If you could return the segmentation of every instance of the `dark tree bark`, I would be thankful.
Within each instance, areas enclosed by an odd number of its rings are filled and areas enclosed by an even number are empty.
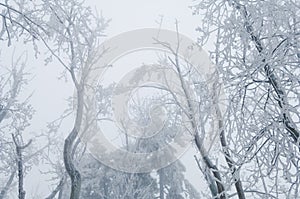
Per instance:
[[[32,140],[30,140],[27,144],[22,146],[18,141],[16,138],[16,136],[12,135],[13,140],[16,148],[16,153],[17,157],[16,158],[18,173],[18,198],[21,199],[25,199],[25,195],[26,193],[23,187],[24,183],[24,173],[23,164],[22,151],[30,145]]]
[[[73,80],[75,84],[77,91],[77,102],[76,117],[74,126],[71,132],[65,140],[64,146],[64,150],[63,154],[65,167],[67,172],[71,179],[71,192],[70,199],[79,199],[80,195],[81,187],[81,177],[80,173],[76,168],[74,164],[72,152],[74,147],[74,143],[79,133],[80,128],[81,126],[83,115],[83,83],[78,84],[75,78],[75,75],[72,75]]]
[[[169,58],[173,66],[174,66],[180,80],[180,84],[182,89],[183,89],[183,94],[187,104],[187,116],[190,122],[193,133],[195,144],[200,153],[205,164],[208,168],[210,172],[212,172],[214,178],[211,179],[215,182],[212,184],[216,184],[217,191],[218,193],[216,198],[225,199],[226,199],[225,187],[224,186],[222,180],[221,174],[219,170],[216,165],[213,164],[206,152],[200,139],[200,136],[196,120],[194,116],[195,110],[194,111],[193,101],[190,95],[187,87],[183,78],[184,75],[183,75],[180,67],[179,58],[178,52],[173,50],[171,47],[163,43],[158,41],[161,45],[165,47],[171,51],[174,57],[174,60],[173,60]],[[177,31],[178,33],[178,28]]]
[[[159,187],[160,199],[164,199],[164,179],[162,171],[163,173],[163,169],[160,169],[158,173],[159,173]]]
[[[282,113],[283,121],[286,130],[297,145],[300,134],[300,133],[291,117],[289,112],[287,109],[287,96],[285,91],[282,87],[280,82],[271,69],[272,68],[269,63],[267,63],[266,59],[263,59],[262,61],[264,65],[264,69],[266,77],[269,81],[268,80],[269,83],[273,88],[276,94],[278,99],[277,102]],[[254,28],[251,24],[251,17],[248,13],[247,8],[243,5],[242,5],[235,1],[233,1],[231,5],[237,10],[240,12],[244,19],[245,20],[244,25],[245,28],[247,33],[248,33],[251,40],[255,45],[256,49],[260,55],[263,55],[264,49],[264,47],[258,35],[255,34],[255,32]],[[287,40],[285,39],[284,39],[278,44],[277,48],[281,45]],[[276,50],[276,47],[273,51],[273,54]]]

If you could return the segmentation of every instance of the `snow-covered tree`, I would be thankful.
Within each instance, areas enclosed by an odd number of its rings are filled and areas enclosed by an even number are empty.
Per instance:
[[[50,53],[50,58],[53,57],[57,58],[71,79],[75,89],[76,97],[76,103],[74,125],[71,130],[64,143],[63,157],[66,170],[71,180],[71,193],[70,198],[78,199],[80,197],[81,183],[81,178],[80,171],[78,170],[74,161],[74,154],[76,151],[77,146],[80,141],[79,134],[83,127],[84,107],[86,96],[85,96],[86,84],[93,65],[97,62],[101,55],[98,51],[99,39],[103,36],[103,32],[106,27],[108,22],[102,17],[94,16],[90,8],[83,5],[81,2],[72,0],[68,1],[45,1],[45,7],[49,8],[50,17],[50,21],[46,24],[51,36],[51,42],[54,42],[53,47],[48,45],[45,43]]]
[[[299,74],[300,9],[299,1],[293,0],[268,0],[262,1],[224,0],[195,2],[194,9],[194,14],[202,15],[204,19],[197,29],[200,33],[199,42],[202,46],[207,42],[215,44],[211,52],[211,57],[223,81],[228,99],[228,108],[220,124],[221,129],[220,140],[221,150],[227,163],[227,167],[219,161],[220,167],[222,167],[223,178],[221,182],[225,188],[223,197],[254,198],[296,198],[299,194],[299,134],[300,130],[299,109],[299,79]]]
[[[124,199],[137,198],[135,199],[142,198],[148,199],[155,198],[157,191],[157,186],[156,181],[150,174],[144,173],[137,174],[131,173],[127,173],[120,171],[115,170],[103,164],[97,160],[92,157],[91,155],[87,154],[84,158],[82,162],[82,197],[89,199],[95,199],[124,198]]]
[[[27,146],[32,142],[25,143],[23,134],[28,126],[30,125],[30,121],[34,112],[32,106],[29,104],[28,99],[23,101],[20,95],[22,95],[22,91],[27,82],[28,74],[26,75],[25,63],[26,53],[16,59],[12,58],[11,66],[1,63],[0,70],[0,136],[0,155],[1,163],[0,161],[1,185],[0,198],[6,198],[8,195],[8,191],[12,189],[15,182],[19,182],[19,198],[25,198],[25,191],[23,187],[23,182],[25,175],[28,171],[32,163],[31,155],[33,155],[32,151],[27,149]]]
[[[177,161],[168,166],[157,171],[158,175],[159,190],[160,190],[159,194],[159,198],[162,199],[170,199],[174,198],[183,199],[195,199],[200,198],[200,195],[196,188],[185,178],[185,171],[186,171],[185,167],[181,161],[177,159]]]
[[[76,91],[76,103],[74,125],[65,141],[64,145],[63,156],[65,168],[71,179],[71,198],[79,198],[80,192],[80,174],[74,162],[74,154],[78,145],[74,144],[79,141],[78,135],[82,125],[84,104],[84,91],[86,86],[86,81],[91,68],[101,55],[98,51],[98,46],[99,38],[103,36],[103,31],[106,27],[108,21],[101,16],[95,16],[89,7],[86,7],[83,2],[74,0],[62,1],[29,1],[17,0],[13,1],[7,1],[0,3],[2,22],[0,35],[1,39],[8,41],[9,47],[13,40],[17,40],[21,38],[26,42],[31,41],[34,45],[34,49],[37,56],[39,52],[36,41],[40,41],[46,47],[49,53],[46,63],[52,62],[53,58],[57,59],[64,69],[66,76],[69,75]]]

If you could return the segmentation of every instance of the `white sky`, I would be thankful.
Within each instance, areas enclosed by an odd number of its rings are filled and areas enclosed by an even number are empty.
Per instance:
[[[179,21],[179,32],[187,36],[196,41],[197,35],[196,28],[201,22],[200,16],[193,16],[192,11],[189,7],[193,1],[177,0],[154,0],[150,1],[142,0],[100,0],[96,1],[90,0],[86,1],[100,12],[102,11],[103,16],[112,20],[106,32],[108,38],[130,30],[145,28],[158,28],[162,16],[163,22],[161,28],[166,29],[175,30],[175,20]],[[41,66],[44,64],[33,61],[37,66],[32,67],[32,71],[36,75],[29,85],[28,93],[34,91],[31,101],[37,111],[34,117],[31,129],[29,130],[37,132],[46,129],[46,123],[56,119],[63,111],[67,104],[65,100],[73,93],[72,87],[61,79],[60,82],[57,78],[61,69],[58,63],[54,62],[48,66]],[[27,193],[27,197],[31,198],[33,195],[38,194],[43,197],[49,194],[51,186],[46,180],[46,178],[42,177],[36,168],[26,177],[25,186]],[[193,157],[195,151],[192,149],[181,158],[187,169],[186,177],[193,183],[196,189],[206,187],[199,171]],[[66,127],[66,131],[71,128],[72,122]]]
[[[198,35],[195,29],[201,22],[200,16],[192,16],[192,10],[188,7],[194,4],[192,1],[178,0],[154,0],[150,1],[142,0],[128,0],[124,1],[116,0],[105,1],[103,0],[97,1],[87,0],[91,5],[95,5],[98,11],[102,11],[103,16],[112,20],[107,30],[107,37],[110,38],[124,32],[142,28],[159,28],[159,22],[163,16],[163,20],[161,28],[165,29],[176,30],[175,23],[176,19],[179,23],[179,32],[187,36],[196,41]],[[203,180],[194,160],[194,150],[192,149],[181,158],[181,159],[185,164],[187,170],[186,177],[194,184],[195,188],[199,190],[202,187],[206,187],[206,185],[203,186]],[[145,62],[149,61],[149,57],[145,57]]]

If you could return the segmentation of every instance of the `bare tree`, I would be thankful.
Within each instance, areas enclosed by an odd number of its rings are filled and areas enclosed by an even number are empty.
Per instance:
[[[80,173],[76,167],[72,155],[76,150],[76,146],[75,142],[79,143],[80,139],[78,137],[82,124],[84,104],[84,91],[86,86],[86,80],[92,66],[99,58],[98,44],[99,38],[103,36],[103,31],[106,27],[108,22],[101,16],[95,16],[89,7],[85,7],[82,2],[74,0],[62,1],[52,1],[30,2],[26,4],[22,1],[6,1],[0,4],[2,20],[2,28],[0,33],[0,37],[8,41],[9,47],[14,39],[18,39],[22,34],[25,41],[33,41],[36,54],[38,51],[36,41],[40,40],[50,52],[49,58],[45,62],[50,62],[53,56],[61,63],[65,70],[70,76],[76,91],[76,115],[73,128],[65,140],[64,145],[64,153],[63,153],[65,168],[71,179],[71,198],[79,198],[80,194],[81,180]]]
[[[298,177],[299,165],[299,69],[299,7],[299,1],[255,1],[222,0],[218,1],[200,1],[194,6],[195,14],[200,14],[204,16],[203,24],[197,29],[201,35],[199,42],[203,45],[208,41],[214,41],[215,47],[210,54],[218,69],[220,75],[223,79],[228,97],[228,108],[220,124],[221,133],[220,138],[223,153],[225,157],[231,177],[225,176],[236,188],[235,192],[225,190],[231,197],[236,195],[240,198],[247,196],[255,198],[296,198],[299,193],[299,181]]]
[[[89,7],[86,7],[79,2],[71,0],[73,1],[50,1],[46,3],[51,11],[51,20],[48,26],[52,36],[55,48],[51,47],[45,43],[51,54],[50,56],[57,58],[71,78],[73,84],[74,84],[76,96],[76,102],[74,126],[65,140],[63,154],[64,162],[66,170],[71,179],[71,191],[70,198],[77,199],[80,197],[81,183],[81,175],[74,162],[72,151],[76,149],[76,142],[80,140],[79,134],[82,129],[83,113],[84,110],[85,90],[87,79],[92,67],[101,55],[98,50],[98,46],[99,38],[103,36],[103,32],[107,25],[107,21],[100,17],[94,16]],[[62,52],[65,52],[66,59],[62,59]]]
[[[217,114],[220,110],[217,105],[218,105],[220,84],[218,80],[218,73],[215,71],[211,73],[209,77],[203,77],[201,73],[197,68],[198,67],[192,65],[188,57],[183,57],[180,55],[178,50],[181,44],[181,37],[179,34],[178,25],[176,21],[176,30],[178,34],[177,42],[175,46],[165,41],[156,40],[157,44],[163,46],[170,54],[165,59],[163,65],[169,66],[169,67],[174,69],[179,79],[181,93],[179,94],[167,86],[165,89],[169,91],[173,97],[174,102],[183,112],[187,121],[182,122],[188,124],[185,130],[193,136],[193,142],[200,154],[204,169],[202,167],[197,158],[198,165],[204,173],[206,177],[206,179],[211,191],[212,197],[222,199],[226,198],[226,186],[223,180],[223,175],[218,166],[214,161],[214,157],[209,153],[211,145],[206,143],[206,136],[211,126],[206,124],[218,122],[220,124],[221,121],[211,121],[212,118],[220,118],[222,116]],[[220,129],[214,129],[214,134],[219,134]],[[196,50],[200,50],[199,46],[195,45]],[[180,96],[184,101],[179,100]]]
[[[16,139],[12,139],[11,135],[15,135],[15,132],[18,132],[18,140],[22,139],[22,134],[26,128],[30,125],[30,120],[33,114],[33,108],[29,105],[28,100],[23,101],[19,99],[19,95],[20,95],[23,88],[27,81],[25,69],[25,63],[24,58],[26,59],[25,53],[15,60],[12,57],[11,67],[7,66],[1,66],[0,95],[1,110],[0,111],[0,133],[1,137],[0,142],[1,148],[0,157],[1,155],[0,172],[5,176],[9,175],[7,179],[1,187],[0,198],[4,198],[7,196],[8,190],[12,188],[14,180],[17,172],[20,177],[18,181],[21,185],[25,174],[22,164],[30,159],[27,155],[23,162],[22,157],[21,150],[23,149],[19,142],[12,142]],[[17,150],[17,155],[15,155],[14,151],[14,145]],[[20,198],[23,193],[20,192]],[[18,170],[18,165],[21,167]]]
[[[24,182],[24,163],[23,158],[22,151],[26,148],[31,144],[32,140],[31,140],[26,144],[24,145],[22,144],[20,139],[18,139],[19,135],[16,135],[12,134],[12,138],[16,148],[16,160],[18,172],[18,190],[19,194],[18,198],[21,199],[25,199],[25,195],[26,193],[23,186]]]

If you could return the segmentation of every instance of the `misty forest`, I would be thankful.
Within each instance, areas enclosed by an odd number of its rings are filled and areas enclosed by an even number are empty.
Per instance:
[[[185,11],[197,24],[189,29],[182,21],[174,18],[170,27],[166,27],[162,16],[154,26],[130,32],[132,28],[111,34],[109,30],[115,26],[113,17],[100,6],[106,1],[70,0],[0,0],[0,199],[186,199],[245,199],[300,198],[300,0],[193,0],[184,2],[186,7],[177,6],[178,17]],[[197,37],[183,37],[189,32]],[[159,7],[159,0],[150,3]],[[128,9],[122,3],[118,9]],[[176,1],[169,9],[175,9]],[[140,58],[142,65],[135,64]]]

